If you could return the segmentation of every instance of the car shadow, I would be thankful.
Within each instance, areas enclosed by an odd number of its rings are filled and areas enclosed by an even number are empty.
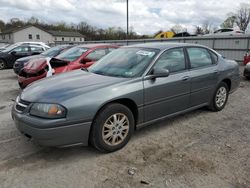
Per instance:
[[[28,164],[37,164],[37,161],[41,161],[45,165],[39,165],[39,168],[45,168],[57,165],[67,161],[68,164],[74,161],[88,159],[92,158],[93,159],[105,155],[112,155],[112,153],[106,154],[102,153],[90,146],[78,146],[62,148],[48,147],[42,147],[37,145],[37,146],[41,148],[37,152],[27,155],[11,159],[0,165],[0,168],[4,169],[8,169]],[[197,116],[204,113],[210,113],[206,108],[202,108],[197,110],[180,115],[173,117],[165,119],[156,123],[151,124],[136,131],[132,137],[132,142],[136,141],[140,137],[147,135],[148,133],[161,131],[162,127],[169,126],[174,126],[173,124],[179,121],[190,118],[194,116]],[[34,145],[36,146],[35,142]]]

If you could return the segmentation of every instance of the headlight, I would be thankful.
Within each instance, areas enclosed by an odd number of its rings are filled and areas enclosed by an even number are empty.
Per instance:
[[[63,106],[56,104],[52,104],[38,103],[34,103],[31,108],[30,110],[30,114],[34,116],[36,116],[44,118],[48,118],[53,119],[66,117],[66,110]]]

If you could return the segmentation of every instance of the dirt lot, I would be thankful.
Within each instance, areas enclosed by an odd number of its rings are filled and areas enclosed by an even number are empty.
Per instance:
[[[16,77],[12,70],[0,71],[0,187],[72,187],[165,187],[169,188],[188,187],[210,187],[243,188],[250,187],[250,82],[243,79],[239,89],[229,97],[228,104],[223,111],[215,113],[202,109],[164,121],[137,131],[126,147],[117,152],[109,154],[102,154],[90,147],[77,147],[60,149],[56,148],[43,148],[34,144],[18,133],[10,116],[12,101],[19,93]]]

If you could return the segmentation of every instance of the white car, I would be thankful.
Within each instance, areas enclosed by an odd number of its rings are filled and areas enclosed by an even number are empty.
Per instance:
[[[239,35],[244,34],[244,31],[240,30],[238,30],[231,28],[225,28],[217,30],[212,33],[204,35],[204,36],[219,35]]]
[[[1,50],[0,51],[5,50],[7,48],[12,48],[23,45],[34,45],[44,47],[42,48],[46,50],[45,51],[49,49],[51,47],[42,42],[18,42],[14,44],[6,45],[5,47],[1,48]]]

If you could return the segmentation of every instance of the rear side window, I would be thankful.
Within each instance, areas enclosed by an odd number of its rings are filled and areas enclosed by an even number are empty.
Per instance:
[[[180,71],[185,70],[185,60],[183,48],[177,48],[175,49],[171,49],[163,53],[159,58],[155,65],[155,67],[164,68],[164,69],[168,69],[170,73],[172,72],[176,72]]]
[[[32,52],[43,52],[45,50],[41,47],[35,46],[31,46],[30,48]]]
[[[213,64],[213,61],[209,52],[204,48],[197,48],[193,47],[195,48],[187,48],[187,50],[189,57],[191,68],[194,68],[205,67]]]

